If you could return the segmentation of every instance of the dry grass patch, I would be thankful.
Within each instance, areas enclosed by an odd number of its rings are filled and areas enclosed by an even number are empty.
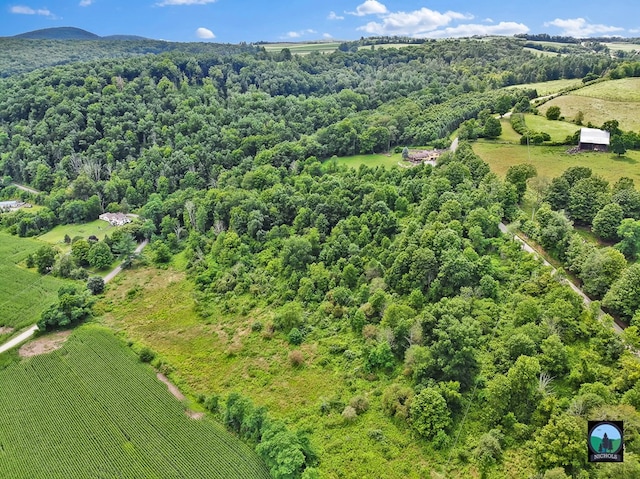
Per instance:
[[[48,334],[45,336],[38,338],[23,345],[19,350],[20,357],[29,357],[49,353],[62,347],[72,332],[69,330],[60,332]]]

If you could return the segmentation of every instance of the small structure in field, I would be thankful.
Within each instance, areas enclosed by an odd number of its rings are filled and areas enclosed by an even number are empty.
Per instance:
[[[0,212],[9,212],[14,211],[21,208],[31,208],[32,206],[31,204],[27,203],[17,200],[10,200],[8,201],[0,201]]]
[[[579,150],[605,151],[604,152],[608,151],[610,140],[610,134],[608,131],[592,128],[582,128],[580,131]]]
[[[407,160],[415,164],[423,163],[435,165],[436,162],[439,157],[445,150],[439,150],[435,149],[433,150],[410,150],[408,155]]]
[[[99,216],[100,220],[106,221],[113,226],[122,226],[126,224],[131,222],[131,219],[127,217],[124,213],[104,213]]]

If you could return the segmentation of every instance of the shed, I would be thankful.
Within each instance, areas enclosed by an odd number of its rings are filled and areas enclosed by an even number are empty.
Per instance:
[[[582,128],[580,131],[579,150],[607,151],[610,143],[610,134],[608,131],[591,128]]]

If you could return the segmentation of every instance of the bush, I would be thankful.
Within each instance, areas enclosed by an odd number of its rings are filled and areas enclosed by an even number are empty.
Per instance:
[[[138,354],[140,361],[144,362],[145,363],[150,363],[155,358],[155,354],[151,349],[147,347],[142,347]]]
[[[304,357],[303,353],[299,350],[295,350],[290,352],[288,357],[289,359],[290,364],[295,367],[301,367],[304,363]]]
[[[304,337],[303,333],[299,330],[300,329],[293,327],[289,333],[287,338],[289,343],[293,345],[299,345],[303,342],[304,338]]]
[[[560,118],[561,112],[560,107],[554,105],[549,107],[546,113],[546,118],[549,120],[557,120]]]
[[[257,320],[252,323],[251,328],[252,332],[259,332],[263,330],[264,325],[261,321]]]
[[[105,287],[105,283],[102,277],[96,276],[92,276],[94,277],[89,278],[87,282],[87,289],[94,295],[100,294],[104,291]]]
[[[356,412],[359,415],[367,411],[369,407],[369,401],[363,396],[356,396],[350,400],[349,406],[353,408]]]
[[[342,417],[348,422],[352,422],[357,418],[357,414],[356,410],[352,407],[350,406],[346,406],[342,412]]]

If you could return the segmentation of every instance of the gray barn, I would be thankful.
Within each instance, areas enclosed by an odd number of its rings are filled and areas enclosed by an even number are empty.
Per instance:
[[[610,133],[607,131],[591,128],[582,128],[580,131],[579,150],[607,151],[610,143]]]

